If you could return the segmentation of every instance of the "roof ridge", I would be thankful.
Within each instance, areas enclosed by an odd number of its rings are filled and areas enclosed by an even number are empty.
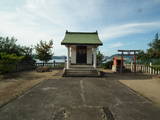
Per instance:
[[[66,34],[98,34],[97,30],[96,32],[72,32],[66,31]]]

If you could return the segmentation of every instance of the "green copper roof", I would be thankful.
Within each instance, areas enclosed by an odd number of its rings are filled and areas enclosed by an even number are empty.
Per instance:
[[[83,45],[102,45],[102,43],[99,38],[98,35],[98,33],[96,32],[70,32],[66,31],[65,37],[63,41],[60,43],[63,45],[78,45],[76,44]]]

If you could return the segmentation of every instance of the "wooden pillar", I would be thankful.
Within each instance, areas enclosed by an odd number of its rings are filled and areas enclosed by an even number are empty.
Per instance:
[[[67,56],[67,64],[66,69],[69,69],[70,61],[70,48],[71,47],[67,46],[67,53],[68,51]]]
[[[131,61],[131,72],[133,72],[133,61]]]
[[[134,72],[136,72],[136,53],[134,51]]]
[[[96,54],[96,48],[93,48],[93,67],[96,68],[97,61]]]
[[[152,74],[152,63],[150,61],[150,72],[148,73]]]
[[[123,51],[121,54],[121,62],[120,71],[122,74],[123,70]]]

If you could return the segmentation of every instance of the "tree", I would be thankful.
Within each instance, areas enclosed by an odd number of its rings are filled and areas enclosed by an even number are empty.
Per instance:
[[[149,43],[150,48],[147,50],[148,55],[152,58],[159,58],[160,56],[160,40],[159,35],[160,34],[156,33],[155,37],[153,41],[154,42]]]
[[[23,56],[30,55],[31,57],[32,52],[32,48],[24,46],[21,46],[16,44],[17,40],[16,38],[12,37],[11,38],[7,37],[0,37],[0,52],[3,53],[12,54],[16,54],[18,56]]]
[[[156,33],[155,38],[154,37],[153,42],[149,43],[149,45],[153,50],[160,51],[160,42],[159,35],[160,34]]]
[[[52,50],[53,46],[53,42],[51,39],[48,44],[46,41],[42,41],[41,39],[40,43],[35,46],[36,54],[37,58],[42,61],[47,62],[51,59],[53,55]]]
[[[97,54],[97,65],[101,65],[104,59],[104,56],[98,49]]]
[[[137,59],[141,61],[138,62],[144,63],[145,63],[145,64],[150,62],[150,56],[142,50],[138,53],[137,58]]]
[[[138,55],[138,59],[139,59],[144,62],[148,63],[154,60],[154,59],[157,60],[160,58],[160,40],[158,32],[157,34],[156,32],[155,37],[152,42],[148,44],[150,48],[146,50],[148,51],[147,52],[141,51]]]
[[[34,62],[32,54],[32,49],[33,48],[19,45],[16,44],[17,39],[13,37],[9,38],[10,37],[0,37],[0,71],[1,73],[5,73],[14,71],[15,68],[16,70],[16,66],[17,64],[28,63],[28,65],[34,65],[35,60]]]
[[[13,37],[12,38],[6,37],[0,37],[0,52],[8,53],[9,54],[13,54],[13,53],[17,55],[19,55],[21,51],[20,48],[20,46],[16,45],[16,41],[18,40]]]
[[[24,55],[23,62],[29,63],[32,64],[36,63],[35,62],[34,57],[32,53],[33,49],[32,47],[28,47],[24,46],[22,47],[23,57]]]

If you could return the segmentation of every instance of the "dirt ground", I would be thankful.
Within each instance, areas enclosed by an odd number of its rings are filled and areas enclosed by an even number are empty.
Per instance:
[[[126,85],[132,89],[136,91],[142,95],[148,98],[154,102],[160,105],[160,78],[152,78],[152,79],[136,80],[120,80],[120,82]]]
[[[0,106],[4,105],[4,104],[20,95],[37,84],[45,80],[56,78],[61,76],[56,76],[56,74],[60,71],[56,70],[55,70],[51,72],[47,72],[39,73],[35,71],[22,72],[14,73],[3,76],[1,74],[0,81]]]
[[[160,106],[160,78],[154,75],[154,76],[146,74],[136,73],[138,74],[130,73],[126,73],[122,74],[115,74],[113,75],[117,77],[115,78],[125,85],[137,92],[145,97],[146,97],[152,101]],[[101,70],[107,73],[112,73],[112,74],[114,73],[110,70],[103,70],[103,69]]]

